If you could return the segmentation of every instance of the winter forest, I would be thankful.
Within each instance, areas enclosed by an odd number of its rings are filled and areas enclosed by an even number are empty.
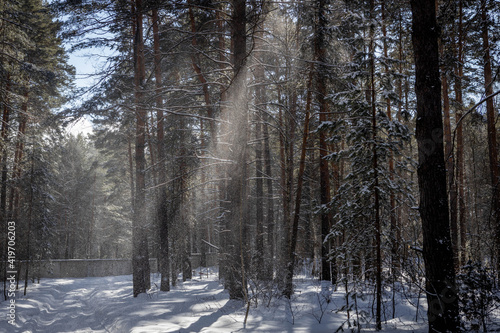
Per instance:
[[[487,0],[0,0],[0,180],[1,268],[0,332],[357,332],[370,331],[447,332],[500,330],[500,171],[497,136],[500,53],[500,2]],[[55,264],[97,261],[130,263],[130,273],[47,277],[41,271],[55,272]],[[93,125],[88,134],[69,131],[82,121]],[[70,63],[77,53],[80,64]]]

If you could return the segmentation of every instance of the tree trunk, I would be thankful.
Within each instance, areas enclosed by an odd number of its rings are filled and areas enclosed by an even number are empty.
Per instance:
[[[381,232],[379,186],[377,142],[378,141],[377,128],[376,94],[375,79],[375,67],[374,26],[373,22],[370,26],[370,43],[369,47],[370,65],[370,93],[372,129],[372,137],[373,145],[372,149],[373,153],[372,161],[374,182],[373,192],[374,196],[374,219],[376,263],[375,267],[376,295],[376,330],[381,330],[381,310],[382,288],[382,268],[381,245]],[[370,15],[371,21],[374,22],[374,0],[370,0]]]
[[[283,247],[284,251],[283,255],[284,265],[284,272],[286,272],[289,266],[288,246],[290,243],[290,238],[292,234],[292,208],[293,193],[294,187],[294,162],[295,152],[294,150],[295,142],[297,106],[298,97],[295,89],[287,91],[288,98],[287,101],[288,106],[284,117],[286,138],[285,142],[285,156],[286,160],[285,165],[285,190],[286,196],[282,199],[286,201],[288,211],[286,216],[283,220],[284,226],[283,231],[285,234]],[[292,79],[290,60],[287,56],[286,64],[288,78]]]
[[[400,8],[398,22],[399,20],[398,47],[399,72],[398,85],[398,95],[399,99],[398,106],[397,118],[399,122],[402,122],[403,116],[402,117],[404,95],[403,92],[403,74],[404,70],[403,63],[404,56],[403,54],[404,50],[403,43],[403,30],[402,26],[403,18],[403,9]],[[395,240],[397,252],[397,259],[396,266],[399,271],[402,262],[405,260],[405,252],[406,248],[402,249],[401,244],[401,233],[403,216],[403,210],[402,205],[398,205],[396,214],[397,226],[395,234]],[[401,160],[401,157],[397,156],[396,160],[398,164]],[[400,177],[404,177],[405,171],[401,171]],[[404,194],[401,194],[397,197],[402,200]]]
[[[451,126],[450,107],[449,92],[448,77],[445,69],[443,66],[441,75],[442,83],[443,112],[444,118],[444,122],[443,126],[445,147],[444,154],[446,169],[448,178],[447,179],[449,195],[450,228],[455,270],[458,270],[459,266],[458,257],[458,240],[457,205],[457,195],[455,177],[455,168]],[[444,48],[442,43],[440,43],[439,46],[440,55],[444,55]]]
[[[496,257],[497,275],[500,271],[500,201],[499,174],[496,129],[495,125],[496,119],[496,115],[492,98],[489,98],[486,103],[488,140],[489,154],[490,173],[492,192],[491,207],[492,218],[495,228]],[[485,93],[486,97],[493,94],[493,88],[490,52],[489,37],[487,19],[487,0],[481,0],[482,39],[483,45],[484,75],[484,79]]]
[[[29,91],[26,86],[25,91],[24,100],[22,106],[22,111],[20,117],[18,128],[17,139],[13,166],[12,179],[20,179],[22,172],[21,162],[23,158],[24,150],[24,144],[26,128],[28,117],[28,105]],[[20,192],[18,186],[14,186],[10,194],[9,207],[8,211],[13,220],[16,221],[18,220],[19,209],[20,203]]]
[[[129,180],[131,196],[131,207],[135,206],[134,205],[135,199],[135,192],[134,171],[133,161],[132,146],[132,140],[130,136],[127,136],[127,145],[128,145],[127,149],[129,174]]]
[[[226,252],[228,256],[225,281],[229,292],[230,299],[247,299],[247,284],[244,270],[245,266],[246,249],[244,248],[245,240],[244,228],[248,217],[247,194],[247,179],[248,171],[247,164],[248,154],[247,150],[248,134],[248,114],[246,96],[246,68],[245,64],[246,54],[246,0],[232,0],[233,10],[231,23],[232,57],[233,70],[234,74],[233,80],[227,92],[231,105],[226,108],[228,118],[232,132],[230,140],[233,153],[229,154],[229,150],[225,150],[225,158],[234,161],[229,167],[228,174],[229,178],[227,186],[227,212],[225,220],[228,231],[226,233]]]
[[[218,35],[218,52],[219,70],[223,73],[227,71],[226,48],[225,36],[226,32],[224,16],[223,12],[226,4],[220,4],[216,12],[216,27]],[[224,287],[227,288],[228,264],[228,257],[227,252],[228,248],[227,241],[227,230],[226,219],[222,218],[219,223],[219,228],[223,231],[219,233],[219,242],[221,251],[219,263],[219,279],[224,280]],[[225,214],[225,209],[227,181],[227,168],[219,168],[214,170],[221,180],[217,183],[220,214]],[[225,76],[219,81],[220,85],[220,118],[225,120],[226,114],[226,87]],[[217,151],[222,152],[221,156],[225,156],[224,148],[220,142],[216,141],[214,147],[217,147]],[[224,130],[223,126],[220,127],[220,133]]]
[[[463,99],[462,88],[463,66],[463,42],[464,38],[463,34],[462,11],[462,1],[460,0],[459,3],[459,11],[458,15],[459,19],[458,32],[458,38],[456,46],[457,58],[457,64],[455,68],[455,96],[457,108],[456,111],[456,121],[457,125],[456,132],[457,158],[456,156],[456,171],[457,175],[456,184],[456,189],[457,203],[454,204],[458,207],[458,215],[459,237],[460,241],[455,253],[459,265],[465,265],[466,255],[466,212],[464,186],[464,167],[465,169],[464,156],[463,129],[462,122],[458,120],[462,119]]]
[[[266,273],[266,280],[272,280],[275,268],[274,261],[275,263],[275,252],[274,247],[275,239],[274,198],[272,171],[270,142],[268,124],[268,117],[267,113],[264,113],[264,117],[265,121],[263,125],[264,145],[264,158],[266,174],[267,204],[267,214],[266,218],[267,234],[267,257],[265,262],[267,262]]]
[[[336,277],[332,275],[330,264],[328,257],[330,250],[329,242],[326,239],[330,231],[331,223],[330,219],[331,215],[326,208],[331,201],[330,188],[330,184],[329,165],[326,157],[328,153],[328,146],[326,140],[326,133],[322,129],[319,133],[319,147],[320,189],[320,203],[323,208],[321,214],[321,240],[322,244],[321,251],[321,280],[330,281]],[[326,74],[327,70],[326,63],[326,43],[325,30],[327,25],[326,4],[326,0],[318,0],[317,14],[318,22],[316,28],[315,35],[314,48],[315,56],[318,62],[317,71],[317,89],[318,91],[316,96],[319,107],[319,119],[320,125],[326,121],[328,109],[326,98],[327,91],[326,82]]]
[[[199,64],[199,56],[198,52],[191,55],[192,66],[202,86],[203,95],[205,104],[207,108],[207,116],[211,119],[209,124],[211,143],[214,144],[216,140],[215,112],[211,102],[208,83],[205,77]],[[193,7],[190,1],[188,1],[189,9],[189,14],[191,30],[193,36],[191,42],[195,53],[197,51],[198,44],[197,46],[196,32],[197,32],[193,10]]]
[[[7,166],[8,138],[10,115],[10,100],[9,96],[10,92],[10,74],[8,74],[7,79],[5,90],[5,95],[2,122],[0,135],[2,147],[1,166],[2,169],[1,174],[0,204],[0,214],[3,222],[6,226],[7,212],[6,210],[7,206],[7,184],[8,170]]]
[[[158,183],[159,181],[157,208],[157,222],[159,223],[160,245],[160,250],[159,267],[161,278],[160,291],[170,291],[170,274],[169,241],[169,222],[168,217],[166,185],[167,179],[167,172],[165,166],[164,127],[164,123],[162,85],[162,80],[161,57],[159,31],[158,24],[159,18],[157,9],[153,9],[152,13],[153,27],[153,35],[155,83],[156,92],[155,101],[157,109],[156,117],[158,164]]]
[[[390,189],[389,199],[390,203],[390,225],[391,247],[391,269],[394,280],[397,274],[399,274],[396,263],[399,261],[398,256],[398,245],[396,241],[396,232],[399,227],[397,221],[396,200],[396,196],[393,190]],[[385,58],[388,59],[387,34],[387,24],[385,7],[385,3],[382,1],[381,5],[382,17],[382,33],[384,38],[383,43],[383,53]],[[389,151],[389,179],[391,183],[393,182],[395,177],[394,162],[394,154],[392,150]],[[392,121],[391,99],[386,97],[386,113],[389,121]],[[385,70],[385,74],[389,76],[389,67],[386,63]]]
[[[156,121],[151,117],[147,116],[145,124],[146,138],[147,146],[149,154],[151,166],[151,174],[152,184],[155,189],[158,184],[157,167],[157,163],[155,153],[155,148],[157,148],[153,146],[154,138],[150,128],[154,129],[154,124],[152,124]]]
[[[254,38],[255,48],[255,56],[257,63],[254,70],[255,84],[255,146],[255,155],[256,161],[255,178],[256,198],[255,202],[256,222],[256,245],[254,261],[258,279],[266,278],[266,269],[270,268],[263,265],[265,253],[264,209],[264,177],[266,177],[264,170],[263,156],[264,140],[262,136],[262,128],[264,120],[264,113],[263,109],[265,105],[265,89],[264,85],[265,79],[264,66],[260,63],[264,60],[261,51],[264,32],[263,19],[256,23],[258,29]]]
[[[453,253],[450,234],[445,162],[444,158],[442,132],[443,127],[441,107],[441,86],[439,68],[438,39],[438,29],[436,19],[435,0],[411,0],[413,23],[412,39],[414,52],[416,77],[415,90],[417,99],[416,136],[418,147],[418,180],[420,195],[420,213],[422,221],[423,251],[426,273],[426,285],[428,309],[429,332],[459,332],[458,303],[455,281],[455,272],[453,262]]]
[[[284,245],[288,244],[288,227],[290,220],[290,198],[291,194],[288,189],[287,182],[287,166],[288,162],[286,156],[285,148],[288,143],[287,132],[284,121],[282,108],[280,105],[278,112],[278,122],[280,130],[279,133],[279,143],[280,165],[280,181],[282,204],[283,214],[284,238],[285,236]],[[281,263],[283,267],[286,273],[287,262],[288,258],[285,253],[284,263]],[[281,95],[279,90],[278,93],[278,99],[281,105]]]
[[[33,186],[34,185],[30,186],[29,195],[30,199],[28,209],[28,225],[26,233],[26,239],[27,237],[26,244],[26,265],[24,277],[25,281],[24,282],[24,291],[23,293],[26,297],[27,288],[28,284],[29,270],[31,259],[31,234],[33,211],[33,205],[34,201],[33,192]],[[33,184],[34,180],[34,159],[32,154],[31,166],[30,177],[30,184]]]
[[[207,116],[210,118],[209,123],[210,140],[206,140],[203,132],[204,124],[204,120],[200,120],[200,127],[203,139],[202,142],[202,155],[205,155],[205,151],[208,151],[210,143],[212,147],[216,147],[217,134],[217,130],[215,122],[215,110],[210,98],[209,85],[200,65],[197,37],[196,36],[197,31],[196,27],[195,18],[191,1],[188,1],[189,9],[189,16],[192,35],[191,43],[194,52],[191,56],[192,67],[195,72],[198,79],[202,86],[205,105],[207,109]],[[202,221],[207,240],[211,238],[210,231],[211,233],[210,227],[211,223],[209,219]],[[220,11],[216,9],[216,16],[218,28],[222,30],[221,24],[222,20],[219,20]],[[201,250],[203,258],[206,258],[206,253],[207,247],[204,243]],[[205,179],[206,173],[203,171],[201,184],[205,184]],[[222,39],[222,44],[219,52],[222,53],[224,45]],[[223,63],[220,58],[221,62],[222,65]]]
[[[136,25],[134,43],[134,70],[136,121],[135,156],[136,174],[133,226],[133,252],[132,256],[133,274],[133,293],[134,297],[147,291],[150,287],[150,275],[148,245],[145,187],[145,177],[146,167],[145,154],[147,113],[143,105],[143,86],[145,78],[144,48],[143,35],[143,11],[142,0],[135,0],[135,13]]]
[[[5,92],[3,98],[3,102],[4,106],[3,110],[2,123],[0,135],[2,144],[1,149],[2,155],[0,159],[0,163],[2,171],[1,174],[0,201],[0,224],[2,228],[1,238],[2,237],[1,243],[2,245],[2,263],[6,262],[7,244],[7,222],[8,224],[6,206],[7,196],[7,145],[10,110],[10,73],[7,73]],[[6,277],[7,279],[5,264],[2,264],[2,268],[4,292],[4,299],[7,300]]]
[[[261,113],[259,109],[259,102],[257,102],[257,108],[255,118],[255,152],[256,164],[255,175],[256,179],[255,181],[256,185],[255,192],[256,198],[255,202],[256,224],[256,230],[257,234],[256,237],[255,260],[255,269],[257,272],[259,280],[263,276],[265,267],[262,265],[264,258],[264,212],[263,208],[264,200],[263,179],[265,175],[263,172],[263,164],[262,120]],[[256,87],[256,101],[263,101],[263,88],[261,85]]]
[[[258,234],[257,243],[257,256],[256,263],[266,263],[261,269],[261,278],[267,280],[272,280],[274,269],[274,222],[272,172],[269,138],[268,120],[268,116],[266,112],[266,105],[265,74],[263,62],[262,41],[264,37],[263,18],[259,24],[257,34],[255,41],[256,57],[258,63],[255,70],[256,90],[256,163],[256,192],[257,196],[256,205]],[[264,178],[266,179],[267,195],[267,212],[264,221]]]
[[[299,164],[299,169],[297,177],[297,185],[295,203],[295,207],[290,239],[288,246],[288,263],[285,280],[285,288],[283,294],[289,299],[293,293],[293,275],[295,266],[296,254],[296,247],[298,235],[298,229],[300,214],[305,164],[307,145],[309,132],[310,112],[312,97],[312,82],[314,66],[312,64],[309,76],[307,87],[308,89],[306,101],[304,127],[301,148],[301,152]]]

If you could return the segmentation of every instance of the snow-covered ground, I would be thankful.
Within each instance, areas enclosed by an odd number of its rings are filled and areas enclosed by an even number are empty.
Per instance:
[[[0,323],[0,332],[33,332],[48,333],[71,332],[114,332],[118,333],[135,332],[215,332],[219,333],[232,332],[334,332],[343,325],[344,331],[351,332],[346,323],[347,313],[343,308],[346,303],[344,290],[325,290],[317,281],[307,278],[296,279],[296,292],[290,301],[283,297],[259,298],[250,307],[246,325],[244,325],[246,306],[241,301],[228,301],[228,295],[219,283],[217,276],[212,270],[211,274],[200,277],[199,272],[193,280],[180,283],[169,292],[160,292],[155,288],[159,283],[159,275],[152,275],[154,288],[147,294],[141,294],[136,299],[132,297],[132,276],[68,279],[43,279],[40,284],[30,284],[27,296],[22,296],[21,290],[16,296],[16,321],[14,326],[7,322],[8,301],[0,302],[0,310],[3,314]],[[426,332],[426,325],[423,318],[415,322],[416,308],[403,299],[399,299],[395,319],[384,321],[383,332]],[[371,317],[373,297],[369,295],[357,298],[358,312],[353,307],[350,313],[351,323],[357,318],[361,324],[362,332],[374,331],[374,324]],[[386,316],[389,316],[391,300],[386,301]],[[420,312],[422,317],[424,311],[421,307]],[[354,305],[351,298],[350,305]]]

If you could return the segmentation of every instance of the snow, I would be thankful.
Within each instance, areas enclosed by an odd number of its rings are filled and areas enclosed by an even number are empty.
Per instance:
[[[43,279],[39,285],[30,283],[26,297],[19,291],[16,296],[16,321],[15,326],[10,325],[3,314],[0,323],[0,332],[38,332],[43,333],[74,332],[145,332],[305,332],[334,332],[343,325],[344,331],[351,332],[346,323],[345,292],[341,289],[333,290],[331,285],[320,284],[317,280],[305,277],[295,280],[296,291],[291,300],[275,295],[271,299],[259,297],[257,305],[252,301],[246,325],[244,323],[246,308],[244,302],[229,300],[227,293],[219,283],[215,269],[203,269],[210,274],[200,275],[198,270],[193,280],[181,282],[169,292],[159,292],[160,275],[152,274],[153,288],[146,294],[141,294],[136,298],[132,298],[132,279],[131,275],[123,276],[64,279]],[[425,332],[427,328],[423,317],[415,322],[416,310],[414,306],[403,298],[398,300],[396,319],[383,321],[383,332]],[[370,313],[373,299],[367,291],[365,297],[358,297],[359,316],[363,332],[375,331],[373,319],[369,315],[361,316]],[[1,311],[7,314],[9,301],[2,301],[0,305]],[[351,310],[351,321],[356,318],[355,310]],[[392,302],[389,297],[384,304],[388,308]],[[425,313],[424,309],[420,306],[420,317]],[[350,306],[354,305],[351,297]]]

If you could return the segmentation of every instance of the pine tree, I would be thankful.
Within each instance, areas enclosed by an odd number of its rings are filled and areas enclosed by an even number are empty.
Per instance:
[[[236,152],[236,156],[231,158],[226,152],[226,157],[234,160],[233,166],[228,171],[229,180],[226,188],[229,205],[225,222],[229,231],[226,250],[228,254],[226,283],[231,299],[247,299],[247,283],[244,271],[246,265],[243,254],[245,250],[245,238],[244,230],[248,215],[247,197],[248,193],[247,184],[248,171],[247,166],[248,154],[247,150],[248,134],[248,107],[246,97],[246,58],[247,54],[246,47],[246,0],[233,0],[232,7],[231,26],[233,78],[227,93],[230,105],[226,106],[227,120],[235,129],[228,142],[232,142],[232,150]]]
[[[164,119],[163,108],[162,81],[161,54],[160,48],[159,23],[158,9],[154,8],[152,11],[154,47],[154,67],[155,77],[157,114],[156,118],[157,136],[157,144],[159,171],[159,190],[157,206],[158,214],[158,220],[160,231],[160,262],[159,266],[162,277],[160,289],[163,291],[170,291],[170,285],[169,235],[169,225],[167,207],[167,195],[166,191],[167,173],[165,166],[165,158]]]
[[[500,195],[500,190],[498,189],[499,179],[498,157],[495,121],[495,113],[493,101],[490,97],[486,102],[487,121],[488,141],[490,168],[491,187],[492,191],[491,202],[492,220],[495,226],[495,237],[497,261],[496,264],[497,268],[500,272]],[[491,60],[489,41],[489,30],[487,4],[487,0],[482,0],[480,4],[481,16],[481,31],[483,50],[483,68],[485,96],[491,96],[493,93],[493,84]]]
[[[30,124],[42,122],[52,116],[50,112],[52,108],[60,107],[64,100],[60,91],[67,88],[72,72],[72,68],[66,64],[67,58],[59,37],[60,23],[56,21],[53,14],[45,3],[39,0],[24,0],[16,2],[2,2],[1,9],[2,21],[0,31],[2,37],[0,57],[3,119],[2,134],[2,187],[0,198],[0,222],[3,226],[7,219],[13,219],[23,225],[23,220],[19,219],[21,208],[27,198],[34,198],[31,194],[23,197],[21,185],[26,166],[24,159],[27,136],[43,133],[48,128],[41,125],[42,131],[38,132]],[[24,243],[20,249],[20,256],[28,260],[33,256],[28,243]],[[7,189],[8,181],[13,183],[9,194]],[[14,165],[9,166],[10,156]],[[13,170],[9,180],[9,169]],[[2,235],[2,247],[5,240]],[[32,230],[31,225],[25,229]],[[16,140],[9,140],[15,136]],[[24,221],[33,221],[29,218]],[[9,141],[15,144],[10,145]]]
[[[135,182],[134,214],[133,221],[133,252],[132,257],[134,289],[133,293],[134,297],[146,292],[150,287],[150,275],[148,245],[148,238],[146,230],[146,192],[145,177],[146,163],[145,158],[146,130],[146,123],[147,115],[144,103],[145,66],[144,51],[143,28],[143,5],[142,0],[135,0],[135,9],[134,64],[135,109],[136,117],[135,156],[135,169],[136,167]]]
[[[419,148],[419,159],[418,174],[420,197],[420,212],[422,220],[423,238],[423,253],[426,271],[426,284],[428,308],[429,332],[455,332],[459,330],[458,301],[455,286],[455,274],[453,262],[453,251],[451,245],[445,167],[442,136],[441,91],[439,68],[438,39],[435,4],[433,0],[415,0],[411,1],[413,24],[412,38],[414,50],[416,77],[415,89],[417,100],[417,110],[416,135]]]

